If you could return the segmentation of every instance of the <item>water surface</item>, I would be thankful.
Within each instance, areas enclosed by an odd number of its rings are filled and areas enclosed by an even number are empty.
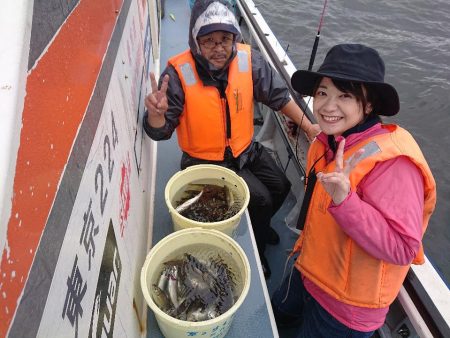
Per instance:
[[[438,198],[436,210],[432,217],[424,239],[425,253],[449,286],[450,282],[450,194],[450,139],[449,135],[450,123],[450,19],[450,3],[446,0],[427,1],[423,0],[382,0],[378,1],[366,0],[333,0],[328,2],[321,32],[320,42],[313,69],[316,70],[321,63],[327,50],[332,46],[339,43],[362,43],[377,49],[384,59],[386,66],[386,81],[397,89],[401,102],[401,111],[396,117],[383,119],[387,122],[395,122],[409,130],[418,142],[429,164],[437,182]],[[308,0],[253,0],[282,45],[288,47],[288,54],[298,69],[304,69],[308,67],[311,52],[324,2]]]

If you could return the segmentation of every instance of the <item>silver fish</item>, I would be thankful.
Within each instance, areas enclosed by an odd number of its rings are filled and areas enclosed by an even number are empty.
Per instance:
[[[167,268],[164,268],[164,269],[161,274],[160,278],[158,282],[158,286],[161,290],[165,290],[167,286],[169,278],[169,273]]]
[[[177,292],[178,285],[178,281],[177,283],[178,277],[178,270],[176,266],[172,266],[169,271],[168,291],[170,300],[175,308],[178,308],[179,305]]]
[[[190,199],[189,199],[180,205],[175,209],[178,213],[181,213],[191,206],[193,204],[199,200],[203,193],[203,190],[195,196]]]
[[[152,298],[158,307],[165,312],[169,310],[170,306],[170,302],[166,295],[164,291],[159,288],[156,284],[152,284]]]

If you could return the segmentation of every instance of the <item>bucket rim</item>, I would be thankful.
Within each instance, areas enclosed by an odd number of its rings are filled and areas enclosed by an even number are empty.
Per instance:
[[[221,166],[213,164],[200,164],[196,165],[193,165],[186,168],[177,172],[170,178],[165,187],[165,191],[164,195],[166,204],[169,210],[169,213],[174,213],[183,220],[189,222],[198,223],[198,226],[205,227],[206,229],[210,227],[215,227],[227,224],[240,218],[247,208],[250,200],[250,192],[247,184],[244,179],[231,169]],[[174,181],[175,181],[181,176],[191,171],[197,171],[203,169],[212,169],[225,172],[230,175],[235,177],[241,184],[245,192],[245,198],[243,204],[241,208],[236,214],[229,218],[220,221],[212,222],[203,222],[195,221],[191,219],[184,216],[176,211],[169,196],[169,190]]]
[[[227,314],[227,317],[232,317],[242,304],[246,298],[251,284],[251,268],[247,256],[242,248],[234,239],[218,230],[199,228],[188,228],[176,231],[159,240],[150,250],[147,255],[141,270],[140,283],[141,281],[141,289],[147,304],[155,314],[155,317],[160,316],[165,322],[172,322],[193,328],[200,328],[204,326],[208,326],[220,322],[224,320],[224,315]],[[241,259],[246,271],[246,278],[241,292],[237,300],[227,311],[215,318],[208,320],[196,322],[185,321],[172,317],[160,309],[153,300],[152,298],[146,282],[146,272],[151,262],[151,258],[156,255],[159,250],[170,241],[175,238],[185,236],[192,233],[200,233],[207,234],[218,237],[228,242],[236,251]]]

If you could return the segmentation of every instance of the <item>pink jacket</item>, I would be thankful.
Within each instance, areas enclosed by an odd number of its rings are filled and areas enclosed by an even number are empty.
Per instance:
[[[361,247],[375,257],[394,264],[403,265],[409,264],[415,256],[419,248],[422,236],[423,197],[424,193],[422,176],[418,168],[404,156],[378,164],[361,182],[356,193],[350,193],[346,199],[339,205],[330,204],[329,211],[347,234]],[[305,277],[304,284],[309,293],[332,315],[338,320],[347,326],[353,329],[366,332],[374,330],[382,326],[389,308],[373,309],[359,307],[345,304],[328,295]],[[368,137],[386,132],[378,124],[362,132],[349,135],[346,139],[346,148]],[[320,141],[327,144],[327,135],[322,133],[317,136]],[[369,225],[377,222],[377,233]],[[327,161],[331,161],[334,155],[329,151]],[[377,210],[384,210],[382,214]]]

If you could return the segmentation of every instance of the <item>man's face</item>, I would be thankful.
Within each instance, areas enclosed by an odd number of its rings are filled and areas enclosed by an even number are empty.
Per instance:
[[[232,33],[221,31],[216,31],[198,38],[200,49],[202,56],[206,58],[208,62],[215,66],[218,69],[222,69],[225,65],[227,61],[230,57],[232,52],[232,48],[234,41],[234,37]]]

